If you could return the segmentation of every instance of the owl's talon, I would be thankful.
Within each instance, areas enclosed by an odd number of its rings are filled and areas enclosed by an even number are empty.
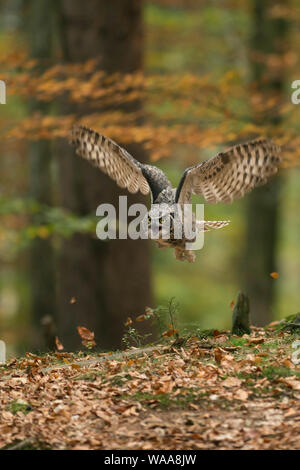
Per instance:
[[[182,261],[186,260],[185,259],[184,251],[183,250],[179,248],[175,248],[175,256],[176,260]]]
[[[196,256],[194,252],[190,250],[184,252],[185,256],[185,257],[189,263],[191,263],[195,262],[196,258]]]

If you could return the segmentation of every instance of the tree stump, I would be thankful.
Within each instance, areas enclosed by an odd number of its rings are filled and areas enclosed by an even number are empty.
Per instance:
[[[237,302],[235,306],[233,311],[232,330],[232,334],[240,336],[244,334],[250,334],[250,304],[249,299],[246,295],[239,291]]]

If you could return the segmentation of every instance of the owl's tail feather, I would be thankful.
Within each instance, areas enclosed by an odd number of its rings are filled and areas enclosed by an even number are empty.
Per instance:
[[[220,229],[225,227],[229,225],[231,221],[198,221],[197,219],[197,228],[199,232],[203,232],[209,231],[213,229]]]

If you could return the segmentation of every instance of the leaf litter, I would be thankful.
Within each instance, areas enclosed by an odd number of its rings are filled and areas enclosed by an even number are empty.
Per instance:
[[[89,353],[83,360],[82,355],[61,352],[40,356],[29,353],[23,358],[13,359],[6,366],[0,367],[0,448],[22,448],[23,443],[30,443],[30,448],[75,449],[165,449],[296,449],[300,447],[300,367],[291,361],[293,336],[287,332],[253,328],[251,334],[239,338],[223,332],[205,340],[191,337],[181,346],[175,347],[169,338],[163,344],[144,349],[135,348],[126,353],[112,354]],[[84,344],[89,345],[95,341],[93,333],[81,327],[78,331]]]

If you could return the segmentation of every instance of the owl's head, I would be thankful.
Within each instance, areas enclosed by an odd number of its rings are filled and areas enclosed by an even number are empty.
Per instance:
[[[151,233],[151,238],[160,239],[167,239],[173,238],[175,224],[181,223],[178,218],[175,210],[170,206],[162,204],[163,205],[153,205],[151,209],[148,213],[148,220],[147,220],[149,232]]]

